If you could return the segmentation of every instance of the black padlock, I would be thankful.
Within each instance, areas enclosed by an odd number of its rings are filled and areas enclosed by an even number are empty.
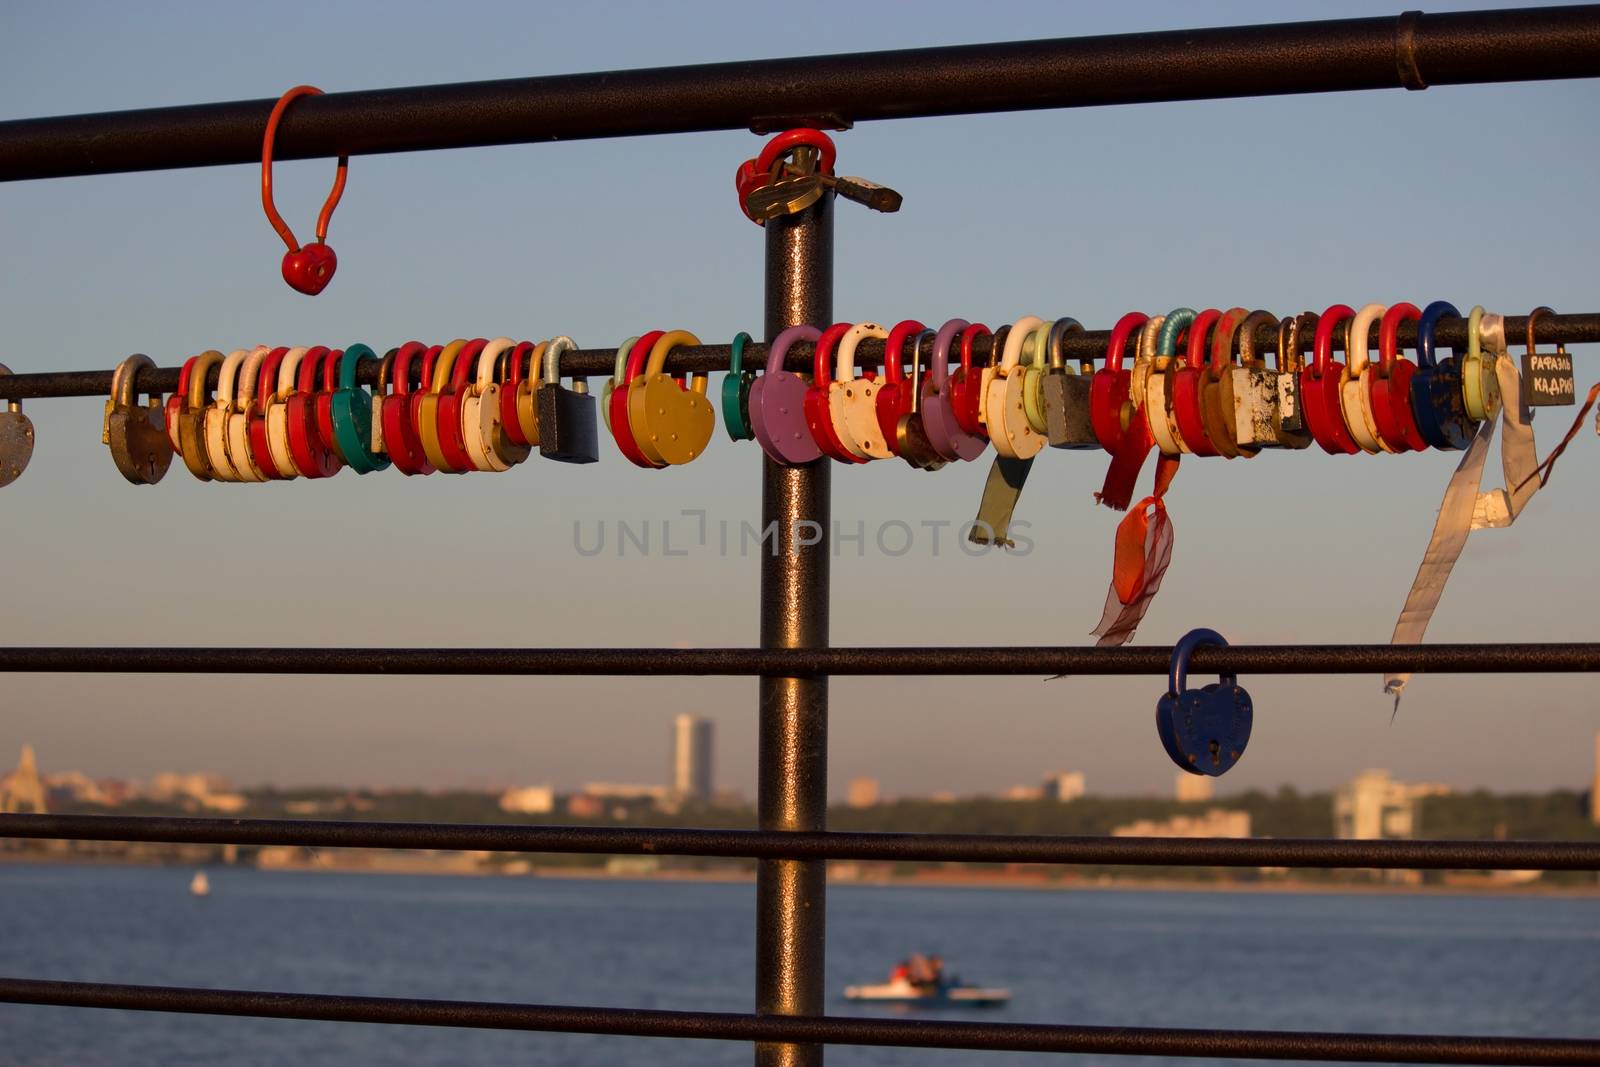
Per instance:
[[[923,351],[924,344],[936,339],[936,331],[924,330],[912,344],[913,370],[911,384],[912,408],[910,412],[900,417],[897,422],[895,452],[908,464],[919,470],[938,470],[945,466],[947,461],[932,445],[928,437],[921,412]]]
[[[1047,440],[1051,447],[1071,449],[1094,449],[1100,447],[1090,420],[1090,387],[1093,366],[1069,368],[1065,356],[1065,341],[1071,334],[1084,332],[1084,327],[1075,319],[1066,317],[1057,320],[1052,326],[1049,335],[1049,368],[1044,376],[1041,388],[1047,427]]]
[[[1158,702],[1156,717],[1157,732],[1167,754],[1180,769],[1196,775],[1220,776],[1236,764],[1246,748],[1253,723],[1253,706],[1250,696],[1231,675],[1220,676],[1219,681],[1197,690],[1186,688],[1188,662],[1195,648],[1205,645],[1226,647],[1227,640],[1209,628],[1189,631],[1174,647],[1169,671],[1169,690]]]
[[[598,461],[598,437],[595,398],[589,395],[586,380],[576,379],[571,389],[560,385],[559,357],[564,352],[577,349],[571,337],[559,336],[549,342],[545,353],[543,372],[536,397],[537,402],[540,452],[545,458],[572,463],[592,463]]]

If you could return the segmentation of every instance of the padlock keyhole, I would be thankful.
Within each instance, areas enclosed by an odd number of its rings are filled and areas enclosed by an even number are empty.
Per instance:
[[[1210,741],[1208,746],[1213,766],[1218,766],[1220,763],[1220,750],[1221,746],[1217,740],[1214,739]]]

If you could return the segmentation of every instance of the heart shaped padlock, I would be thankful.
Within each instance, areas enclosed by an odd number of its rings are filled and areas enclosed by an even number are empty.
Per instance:
[[[1205,645],[1227,647],[1227,640],[1209,628],[1190,631],[1175,645],[1169,671],[1169,691],[1157,702],[1156,721],[1158,733],[1166,753],[1180,769],[1196,775],[1221,776],[1234,766],[1242,756],[1250,736],[1253,719],[1253,706],[1249,693],[1238,685],[1233,675],[1222,675],[1218,682],[1193,691],[1186,688],[1188,662],[1194,650]]]

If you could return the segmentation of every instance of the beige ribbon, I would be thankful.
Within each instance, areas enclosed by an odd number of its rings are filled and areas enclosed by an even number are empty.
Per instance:
[[[1489,447],[1498,421],[1492,417],[1484,420],[1448,484],[1427,549],[1391,637],[1391,645],[1420,643],[1456,562],[1472,530],[1510,527],[1539,487],[1532,420],[1521,393],[1520,375],[1515,362],[1506,352],[1503,316],[1485,313],[1480,322],[1480,341],[1484,357],[1493,356],[1503,404],[1499,420],[1506,424],[1501,446],[1503,478],[1506,487],[1479,492]],[[1384,692],[1393,694],[1397,713],[1401,694],[1411,676],[1409,672],[1385,675]]]

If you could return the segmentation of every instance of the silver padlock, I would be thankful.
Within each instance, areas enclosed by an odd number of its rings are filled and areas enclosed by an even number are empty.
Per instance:
[[[1279,430],[1281,406],[1280,388],[1287,375],[1282,364],[1276,369],[1269,368],[1265,358],[1256,354],[1255,337],[1257,327],[1277,325],[1278,319],[1269,312],[1258,310],[1250,314],[1238,327],[1239,365],[1232,367],[1228,383],[1235,424],[1237,446],[1252,451],[1265,447],[1286,447]]]
[[[35,437],[33,423],[23,412],[20,400],[12,399],[7,402],[7,409],[0,412],[0,487],[11,484],[22,474],[31,459]],[[4,364],[0,364],[0,376],[8,376],[13,373]]]

